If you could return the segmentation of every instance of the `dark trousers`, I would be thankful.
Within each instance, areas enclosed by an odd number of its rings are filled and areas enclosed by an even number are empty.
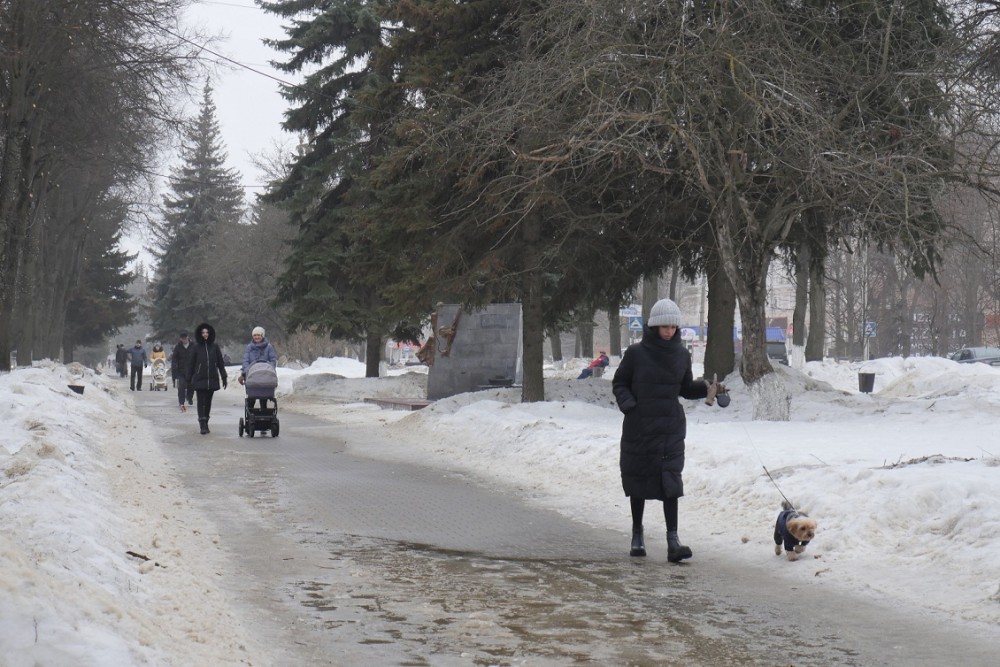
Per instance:
[[[211,408],[214,390],[203,390],[199,389],[194,392],[197,396],[197,409],[199,422],[203,421],[207,423],[210,417]]]
[[[177,389],[179,405],[184,405],[185,401],[190,404],[193,398],[194,390],[188,388],[188,384],[185,377],[175,378],[175,384]]]
[[[140,390],[142,389],[143,373],[143,364],[131,364],[130,389]]]

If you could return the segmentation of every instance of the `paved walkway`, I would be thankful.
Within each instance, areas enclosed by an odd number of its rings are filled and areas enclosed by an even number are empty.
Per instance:
[[[135,394],[140,413],[152,421],[190,494],[216,524],[233,561],[224,583],[257,631],[275,651],[274,665],[767,665],[880,666],[993,665],[1000,632],[974,634],[832,593],[819,586],[799,591],[779,590],[761,573],[733,569],[723,554],[699,553],[689,565],[666,564],[664,540],[649,529],[650,558],[628,559],[626,533],[589,527],[487,488],[464,474],[366,458],[355,454],[378,433],[281,411],[281,437],[236,437],[242,397],[230,391],[217,394],[210,436],[198,436],[195,417],[162,407],[162,394]]]

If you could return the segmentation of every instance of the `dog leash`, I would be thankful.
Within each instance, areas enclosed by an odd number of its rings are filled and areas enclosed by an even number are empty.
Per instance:
[[[764,464],[761,456],[747,430],[745,426],[742,426],[747,438],[754,450],[761,464],[762,468],[769,479],[784,500],[787,504],[789,509],[795,510],[794,506],[788,499],[782,491],[776,481],[768,470]]]
[[[763,469],[774,486],[787,504],[789,509],[797,511],[793,504],[791,503],[783,493],[765,466],[761,465]]]

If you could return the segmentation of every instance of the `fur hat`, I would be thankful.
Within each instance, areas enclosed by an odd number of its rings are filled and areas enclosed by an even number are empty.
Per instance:
[[[661,299],[654,304],[650,311],[647,326],[654,327],[671,325],[680,327],[681,323],[681,313],[679,308],[675,302],[669,299]]]
[[[265,336],[265,331],[263,327],[258,326],[253,328],[251,336],[259,334],[263,337]]]

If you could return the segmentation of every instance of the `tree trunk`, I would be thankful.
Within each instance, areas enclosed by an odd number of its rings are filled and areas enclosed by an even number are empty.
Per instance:
[[[577,336],[580,348],[578,356],[589,359],[594,358],[594,310],[589,309],[580,312],[577,328]]]
[[[522,331],[523,367],[522,402],[533,402],[544,401],[543,346],[545,325],[544,320],[544,302],[543,298],[544,282],[539,254],[541,221],[539,211],[533,210],[522,220],[522,235],[527,249],[523,256],[524,266],[522,289]]]
[[[710,379],[717,376],[718,380],[722,381],[734,370],[735,358],[733,333],[734,329],[736,300],[735,292],[728,276],[721,266],[718,252],[709,252],[707,258],[708,306],[706,347],[704,362],[704,377]]]
[[[805,350],[805,361],[822,361],[825,355],[826,319],[825,257],[816,252],[810,256],[809,265],[809,324]]]
[[[384,344],[381,334],[369,332],[366,337],[365,346],[365,352],[366,378],[378,378],[380,375],[380,364],[382,360]]]
[[[748,230],[763,227],[759,220],[751,219],[752,212],[740,210],[739,202],[733,199],[729,215],[717,221],[716,235],[721,261],[734,287],[742,318],[743,344],[741,375],[753,401],[753,420],[788,421],[790,416],[790,396],[781,379],[775,374],[766,350],[766,302],[768,270],[774,246]],[[738,224],[736,216],[746,220],[745,224]]]
[[[620,302],[611,302],[608,308],[609,334],[609,347],[608,354],[611,356],[616,356],[620,357],[622,353],[622,338],[621,331]]]
[[[560,332],[554,327],[548,329],[546,334],[549,339],[552,353],[553,361],[558,362],[563,360],[561,337]]]
[[[801,348],[805,345],[806,333],[806,321],[809,304],[810,252],[809,247],[806,241],[800,241],[797,245],[795,255],[795,304],[792,322],[792,346]]]
[[[650,310],[659,298],[658,295],[658,276],[646,276],[643,278],[642,297],[642,320],[644,324],[648,321]]]

